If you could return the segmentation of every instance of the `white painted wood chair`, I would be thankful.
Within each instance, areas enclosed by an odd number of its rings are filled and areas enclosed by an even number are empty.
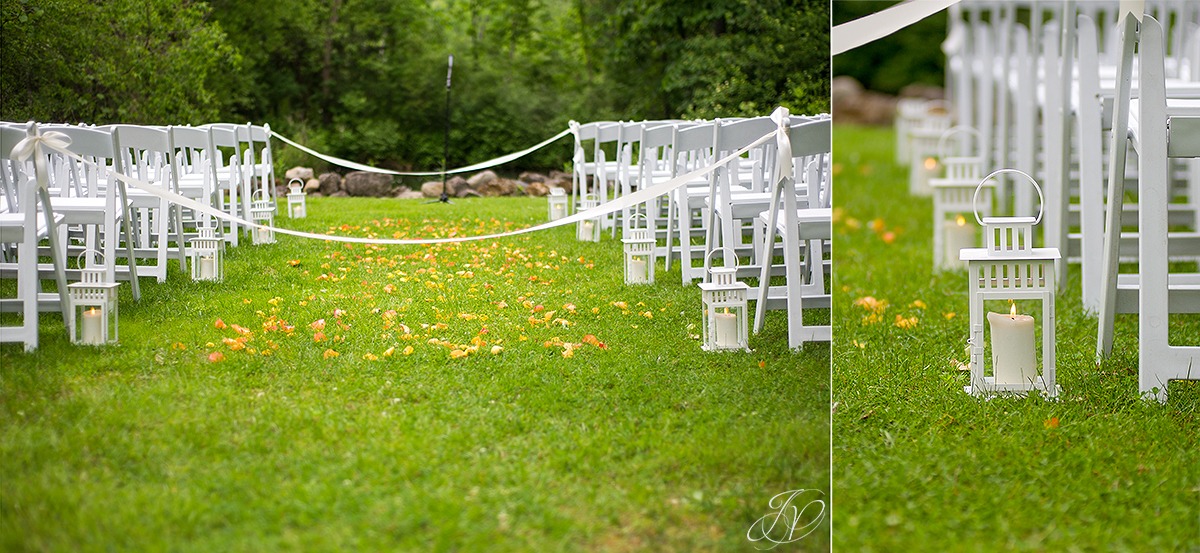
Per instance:
[[[763,263],[760,268],[753,330],[756,335],[762,330],[767,309],[787,309],[789,348],[798,349],[810,341],[830,341],[832,334],[830,325],[805,325],[804,318],[805,309],[829,309],[831,296],[825,290],[832,262],[825,258],[827,244],[832,240],[831,184],[827,168],[831,144],[831,121],[826,118],[788,126],[786,143],[781,142],[785,151],[780,152],[770,198],[769,209],[757,215],[765,230],[759,249],[764,252],[773,252],[776,245],[776,232],[782,238],[786,285],[771,286],[771,263]],[[804,174],[804,201],[799,201],[797,183],[799,174]]]
[[[20,325],[0,327],[0,342],[15,342],[23,344],[25,351],[34,351],[38,346],[39,311],[61,311],[69,338],[73,329],[72,313],[67,294],[67,282],[65,270],[65,256],[58,235],[64,218],[54,212],[47,184],[49,180],[47,159],[35,153],[32,164],[14,161],[8,158],[15,148],[24,138],[37,136],[39,132],[35,124],[30,122],[24,132],[12,126],[0,126],[0,150],[4,160],[0,172],[4,175],[0,180],[10,194],[6,194],[6,210],[0,213],[0,243],[16,244],[17,284],[17,298],[0,300],[0,308],[19,311],[22,315]],[[41,278],[38,266],[38,242],[47,239],[50,246],[56,293],[45,293],[40,290]],[[30,174],[29,165],[35,166],[34,174]]]
[[[1200,158],[1200,99],[1177,100],[1167,97],[1163,27],[1155,18],[1145,14],[1140,23],[1131,15],[1123,18],[1123,38],[1117,76],[1117,92],[1113,109],[1113,139],[1109,161],[1108,209],[1105,230],[1104,284],[1096,349],[1101,356],[1112,352],[1115,313],[1138,313],[1139,392],[1165,402],[1170,379],[1200,379],[1200,345],[1177,346],[1169,343],[1171,313],[1200,313],[1200,273],[1172,273],[1168,265],[1172,253],[1200,254],[1200,235],[1173,236],[1169,231],[1170,165],[1171,158]],[[1126,154],[1129,149],[1138,154],[1138,257],[1136,274],[1119,274],[1118,265]],[[1135,45],[1137,49],[1139,98],[1131,99]]]
[[[182,271],[187,268],[182,221],[182,211],[179,206],[150,193],[133,188],[127,191],[133,206],[137,229],[135,233],[139,242],[134,250],[139,258],[154,260],[151,264],[138,266],[139,275],[152,276],[159,282],[166,282],[168,257],[173,250]],[[128,125],[118,125],[113,127],[117,172],[175,193],[179,190],[174,163],[174,152],[170,145],[168,130]]]
[[[114,138],[111,132],[81,126],[62,126],[53,129],[71,139],[67,149],[83,158],[83,162],[53,153],[51,157],[57,166],[65,170],[60,175],[60,195],[53,200],[56,214],[63,216],[65,225],[78,228],[77,238],[83,243],[77,251],[99,252],[103,259],[108,282],[116,282],[118,278],[130,281],[134,300],[141,299],[132,225],[131,205],[125,184],[117,179],[110,179],[109,173],[115,166]],[[65,255],[69,258],[78,253],[64,240]],[[118,267],[118,253],[124,256],[125,264]],[[77,272],[70,271],[69,276]]]
[[[704,246],[692,243],[694,238],[706,236],[707,212],[705,204],[709,188],[709,178],[705,177],[689,183],[676,189],[671,202],[668,246],[674,248],[674,241],[678,239],[682,283],[686,286],[705,278],[706,271],[703,265],[696,267],[695,262],[703,257]],[[672,179],[704,166],[713,160],[713,137],[715,122],[703,122],[687,128],[677,129],[673,146]]]

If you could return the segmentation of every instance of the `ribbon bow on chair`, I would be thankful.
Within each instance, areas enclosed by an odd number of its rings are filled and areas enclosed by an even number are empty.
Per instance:
[[[50,131],[44,134],[39,133],[36,125],[31,124],[27,130],[28,136],[24,139],[17,143],[10,154],[11,159],[18,161],[27,161],[31,156],[34,158],[36,179],[39,189],[45,189],[49,183],[45,166],[45,154],[43,146],[47,146],[54,150],[64,151],[72,142],[67,135],[54,131]]]

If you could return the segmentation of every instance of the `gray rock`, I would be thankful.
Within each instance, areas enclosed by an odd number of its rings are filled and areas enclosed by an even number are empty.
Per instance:
[[[493,171],[485,170],[485,171],[478,173],[467,179],[469,186],[473,189],[482,192],[482,188],[490,184],[500,178]]]
[[[342,179],[340,175],[331,172],[320,175],[319,180],[319,186],[320,192],[324,195],[331,195],[340,190],[342,183]]]
[[[314,178],[314,169],[307,167],[296,166],[286,171],[285,176],[285,180],[289,181],[295,178],[305,181]]]
[[[457,198],[474,197],[481,197],[481,194],[473,189],[464,187],[458,190],[455,195]]]
[[[532,182],[525,187],[525,194],[529,196],[542,197],[549,194],[549,188],[544,182]]]
[[[384,174],[361,171],[355,171],[347,174],[342,183],[342,187],[349,195],[359,197],[387,197],[392,195],[392,176]]]
[[[303,188],[303,192],[309,193],[320,190],[321,182],[319,179],[309,179],[306,183]]]
[[[457,192],[465,188],[472,188],[466,178],[459,176],[454,176],[446,180],[450,195],[457,195]]]
[[[440,181],[429,181],[431,182],[426,182],[421,185],[420,191],[424,198],[439,198],[441,195],[444,187]]]
[[[549,179],[546,175],[534,172],[530,172],[522,172],[518,178],[518,180],[528,183],[543,182]]]
[[[890,125],[895,113],[896,99],[892,96],[864,89],[860,83],[851,77],[845,76],[839,76],[832,81],[831,88],[831,96],[833,113],[839,122],[872,125]]]
[[[330,197],[345,197],[349,196],[348,192],[345,190],[340,190],[331,194],[330,193]]]
[[[506,179],[496,178],[484,184],[476,186],[475,190],[485,197],[491,197],[511,195],[518,193],[520,189],[516,181]]]
[[[396,196],[397,199],[423,199],[425,196],[421,191],[411,190],[405,190]]]

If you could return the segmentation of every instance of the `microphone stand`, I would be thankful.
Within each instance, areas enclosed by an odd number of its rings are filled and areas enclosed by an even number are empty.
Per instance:
[[[453,56],[451,53],[448,58],[448,64],[446,86],[445,123],[444,144],[442,170],[442,180],[443,188],[439,199],[434,201],[448,204],[450,203],[447,185],[447,164],[451,126],[451,90],[453,59]]]

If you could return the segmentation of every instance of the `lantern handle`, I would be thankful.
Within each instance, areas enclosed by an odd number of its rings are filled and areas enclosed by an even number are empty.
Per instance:
[[[103,267],[105,258],[102,252],[94,249],[88,248],[81,252],[76,258],[76,265],[80,267],[81,269],[84,268],[82,258],[90,252],[95,255],[100,257],[101,263]],[[88,265],[91,266],[90,262]]]
[[[975,128],[965,125],[959,125],[950,128],[943,132],[938,142],[937,148],[938,158],[943,160],[948,157],[944,149],[948,139],[952,136],[959,133],[966,133],[972,135],[976,141],[976,145],[982,144],[982,134]]]
[[[289,190],[292,186],[292,182],[299,183],[298,188],[302,189],[304,185],[304,183],[301,179],[297,178],[293,178],[289,180],[288,185]]]
[[[648,230],[648,220],[646,216],[639,211],[629,217],[629,221],[632,229],[632,224],[634,220],[636,220],[639,216],[646,223],[646,227]]]
[[[729,252],[734,253],[734,269],[740,268],[740,265],[737,261],[736,251],[729,247],[722,246],[713,249],[704,257],[706,273],[712,269],[711,260],[711,256],[718,251],[724,250]]]
[[[1042,219],[1044,212],[1044,198],[1041,187],[1034,178],[1021,170],[1008,168],[1010,169],[1001,169],[994,171],[982,179],[977,186],[973,195],[972,204],[972,208],[974,216],[979,225],[983,227],[983,222],[979,214],[977,203],[980,191],[982,190],[983,185],[996,176],[1003,173],[1014,173],[1025,177],[1033,186],[1038,195],[1039,203],[1039,212],[1033,224],[1038,225]]]
[[[268,199],[265,189],[259,189],[252,194],[252,201],[259,201],[258,198],[261,198],[261,201],[267,201]]]

